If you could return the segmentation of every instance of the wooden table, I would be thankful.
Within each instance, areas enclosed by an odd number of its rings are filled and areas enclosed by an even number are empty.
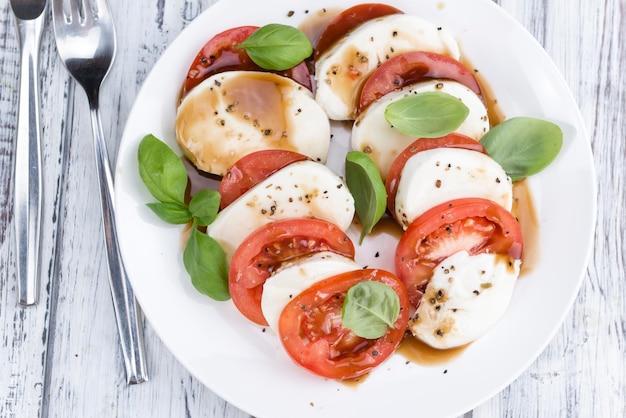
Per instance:
[[[1,417],[249,417],[245,413],[223,401],[191,376],[163,345],[149,324],[145,323],[150,382],[130,387],[126,385],[107,280],[88,112],[84,94],[70,80],[57,55],[51,31],[45,31],[41,52],[44,189],[41,302],[34,308],[17,307],[12,200],[13,140],[16,134],[18,61],[16,33],[8,1],[0,6],[0,226],[0,413]],[[626,195],[626,81],[626,0],[589,1],[583,0],[497,0],[502,7],[524,25],[546,49],[572,89],[589,130],[598,176],[598,212],[595,249],[577,300],[557,335],[535,362],[516,381],[493,398],[466,415],[477,417],[523,416],[528,417],[626,417],[626,279],[625,275]],[[102,91],[104,130],[110,140],[110,153],[114,157],[131,106],[144,79],[163,50],[189,22],[215,0],[137,1],[111,0],[117,25],[119,45],[116,64]]]

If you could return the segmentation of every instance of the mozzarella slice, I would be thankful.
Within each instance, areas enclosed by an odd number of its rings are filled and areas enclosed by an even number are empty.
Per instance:
[[[310,161],[302,161],[291,164],[276,172],[252,188],[220,212],[215,220],[207,229],[207,233],[222,245],[229,260],[236,249],[247,236],[260,227],[276,220],[298,217],[313,217],[329,221],[345,231],[351,224],[354,214],[354,200],[343,180],[338,175],[322,164]]]
[[[405,97],[410,94],[434,91],[440,91],[456,97],[468,107],[469,113],[466,120],[454,131],[478,140],[489,130],[489,121],[486,108],[479,96],[470,89],[462,84],[455,81],[445,80],[427,80],[389,93],[370,104],[354,123],[352,133],[352,148],[369,154],[377,166],[384,180],[396,157],[415,140],[415,137],[406,135],[391,126],[385,118],[385,110],[388,105]]]
[[[456,59],[460,56],[458,44],[448,32],[428,21],[418,17],[404,14],[396,14],[383,17],[364,23],[340,40],[315,62],[316,86],[316,99],[332,120],[348,120],[354,118],[355,107],[363,83],[381,63],[396,55],[413,50],[428,51],[448,55]]]
[[[240,158],[254,151],[266,149],[283,149],[301,153],[316,161],[326,162],[330,142],[330,124],[324,111],[314,100],[311,91],[290,79],[273,73],[249,71],[232,71],[214,75],[201,83],[186,96],[178,108],[176,122],[176,134],[178,142],[185,154],[200,170],[222,176]]]
[[[264,284],[261,303],[263,314],[271,329],[278,333],[278,325],[280,314],[289,301],[303,291],[320,281],[338,274],[361,269],[361,267],[351,259],[331,252],[320,252],[287,264],[278,269]]]
[[[483,335],[497,323],[504,314],[509,304],[519,272],[521,260],[512,260],[507,256],[486,253],[472,256],[464,250],[449,257],[437,266],[415,315],[408,324],[413,335],[434,348],[443,349],[458,347],[469,343]]]
[[[394,216],[405,230],[418,217],[430,208],[450,200],[468,197],[479,197],[494,201],[510,211],[512,207],[513,197],[512,182],[502,167],[489,156],[477,151],[454,148],[438,148],[419,152],[407,160],[399,181],[395,201],[395,211]]]

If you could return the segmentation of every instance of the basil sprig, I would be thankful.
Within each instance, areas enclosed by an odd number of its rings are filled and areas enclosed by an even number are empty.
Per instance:
[[[399,315],[400,309],[400,301],[396,292],[389,286],[383,283],[376,281],[366,281],[358,283],[350,288],[347,293],[344,302],[342,310],[342,325],[347,328],[351,329],[355,334],[363,338],[372,339],[380,338],[386,333],[388,329],[393,327]]]
[[[393,127],[406,135],[418,138],[434,138],[446,135],[457,129],[465,120],[469,113],[469,108],[457,98],[447,93],[436,91],[431,91],[409,95],[391,103],[386,107],[384,115],[388,123]]]
[[[197,229],[213,223],[219,209],[220,195],[216,190],[202,190],[193,195],[188,205],[185,202],[185,192],[188,181],[187,172],[181,159],[164,143],[152,135],[145,135],[138,148],[139,175],[152,195],[159,202],[146,204],[157,216],[166,222],[173,224],[184,224],[192,222],[191,232],[183,254],[183,262],[194,286],[198,291],[216,300],[228,300],[230,296],[228,288],[228,267],[225,253],[219,244],[210,236]]]
[[[365,153],[358,151],[350,151],[346,156],[345,171],[346,169],[346,183],[355,200],[355,210],[362,225],[362,228],[359,243],[362,243],[365,236],[371,232],[373,228],[385,213],[387,196],[386,189],[379,172],[373,160]]]
[[[311,43],[307,37],[303,32],[292,26],[277,24],[268,24],[258,29],[254,32],[240,44],[237,47],[245,50],[254,63],[265,69],[280,71],[292,68],[311,55],[313,50]]]
[[[549,165],[557,156],[562,146],[563,134],[559,126],[549,121],[528,117],[516,117],[504,121],[486,133],[480,140],[489,155],[500,164],[514,182],[539,172]]]

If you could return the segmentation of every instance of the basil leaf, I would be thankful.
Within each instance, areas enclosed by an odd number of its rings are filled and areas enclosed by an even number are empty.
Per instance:
[[[446,135],[457,129],[465,120],[469,113],[469,108],[457,98],[445,92],[433,91],[409,95],[388,105],[385,110],[385,118],[390,125],[406,135],[418,138],[433,138]]]
[[[362,227],[359,244],[363,241],[364,237],[371,232],[373,228],[385,213],[387,196],[386,189],[379,172],[373,160],[365,153],[358,151],[351,151],[346,156],[346,182],[355,201],[355,210],[360,220]]]
[[[400,303],[399,298],[395,291],[389,286],[383,283],[376,281],[364,281],[352,286],[347,292],[342,311],[342,325],[347,328],[351,329],[355,334],[363,338],[372,339],[379,338],[385,334],[388,328],[393,327],[399,315],[400,309]]]
[[[514,182],[539,172],[549,165],[557,156],[562,146],[563,134],[559,126],[551,122],[530,117],[517,117],[506,120],[497,125],[483,136],[480,141],[490,156],[501,165]]]
[[[188,180],[187,172],[181,159],[164,143],[152,135],[146,135],[139,144],[138,153],[139,173],[141,178],[152,195],[161,202],[176,203],[184,204],[184,195]]]
[[[245,50],[254,63],[265,69],[282,71],[294,67],[312,54],[312,46],[306,35],[301,31],[292,26],[277,24],[269,24],[260,28],[254,32],[240,44],[236,47]]]
[[[216,300],[221,301],[228,300],[230,297],[228,286],[228,266],[225,253],[220,244],[208,235],[199,231],[194,225],[192,228],[191,233],[183,254],[183,260],[186,270],[190,275],[193,286],[200,292]]]
[[[205,189],[199,191],[193,195],[189,204],[189,210],[196,224],[200,226],[206,226],[212,223],[216,218],[220,203],[220,199],[221,197],[218,191],[209,189]]]
[[[160,218],[164,221],[171,224],[185,224],[192,220],[192,216],[186,205],[177,203],[165,202],[161,202],[157,203],[148,203],[147,206]]]

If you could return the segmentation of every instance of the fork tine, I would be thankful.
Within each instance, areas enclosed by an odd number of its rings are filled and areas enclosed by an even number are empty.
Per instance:
[[[110,18],[111,13],[110,10],[108,0],[82,0],[83,7],[85,14],[85,20],[99,19],[105,17]]]
[[[76,23],[84,23],[82,7],[81,0],[53,0],[53,17],[58,24],[65,24],[70,25]]]
[[[98,14],[99,7],[97,7],[88,0],[53,0],[54,17],[58,23],[72,24],[91,25],[93,21]]]
[[[77,0],[69,0],[70,12],[70,18],[71,22],[82,24],[86,23],[85,20],[85,14],[83,6],[81,0],[75,1]]]
[[[94,6],[91,1],[87,0],[79,0],[82,6],[83,18],[83,20],[86,25],[90,25],[94,19],[96,19],[98,15],[97,9],[94,8]]]
[[[53,18],[58,25],[67,24],[69,23],[67,14],[64,9],[64,0],[53,0],[52,3],[53,14]]]
[[[91,5],[95,15],[98,16],[102,14],[107,12],[109,7],[108,2],[105,0],[91,0]]]
[[[101,17],[111,15],[111,12],[108,0],[84,0],[86,1],[90,1],[94,16],[99,17]]]

